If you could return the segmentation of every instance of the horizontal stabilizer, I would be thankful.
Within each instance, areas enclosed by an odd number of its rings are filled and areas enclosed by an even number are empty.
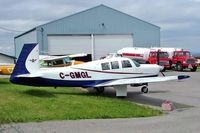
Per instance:
[[[185,79],[191,77],[187,75],[179,75],[178,77],[178,81],[179,80]]]

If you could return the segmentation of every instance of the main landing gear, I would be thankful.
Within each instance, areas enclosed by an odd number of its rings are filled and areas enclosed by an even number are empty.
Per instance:
[[[96,87],[95,86],[96,92],[100,94],[104,92],[104,87]]]
[[[132,87],[137,87],[142,86],[141,91],[143,93],[148,93],[148,83],[142,83],[140,84],[131,84]]]

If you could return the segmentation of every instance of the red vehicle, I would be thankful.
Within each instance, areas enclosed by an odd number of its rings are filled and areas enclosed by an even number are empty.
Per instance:
[[[196,59],[193,57],[189,51],[181,49],[182,48],[162,48],[158,47],[160,48],[154,48],[156,49],[160,49],[160,50],[168,52],[170,60],[170,66],[176,70],[181,71],[182,71],[187,68],[194,72],[196,71],[198,64],[196,63]]]
[[[119,55],[133,59],[140,63],[145,64],[143,63],[150,64],[158,64],[162,66],[164,66],[164,70],[167,69],[171,68],[170,67],[169,60],[170,62],[169,54],[166,52],[160,51],[159,49],[159,63],[157,62],[158,58],[157,59],[158,52],[157,50],[148,48],[132,47],[128,48],[124,48],[118,51],[117,54],[119,54]]]
[[[170,59],[168,53],[167,52],[159,51],[159,63],[157,62],[158,60],[158,56],[157,58],[158,54],[158,51],[150,51],[149,57],[148,58],[146,62],[146,63],[153,64],[158,64],[165,67],[163,68],[166,69],[170,69],[170,64],[169,63]]]
[[[192,71],[195,72],[197,68],[198,64],[196,63],[196,59],[191,55],[189,51],[183,50],[179,51],[174,51],[171,62],[170,62],[173,68],[174,68],[179,71],[183,71],[183,69],[188,68]]]

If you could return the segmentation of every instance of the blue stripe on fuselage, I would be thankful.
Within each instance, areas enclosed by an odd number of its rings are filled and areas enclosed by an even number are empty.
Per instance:
[[[100,84],[111,80],[62,80],[50,79],[38,77],[33,78],[23,77],[15,77],[12,81],[12,83],[25,85],[32,86],[44,86],[49,87],[47,86],[52,86],[59,87],[57,86],[64,87],[93,87],[98,84]]]
[[[45,87],[51,86],[60,87],[58,86],[63,87],[95,87],[96,85],[110,81],[118,80],[120,79],[113,79],[97,80],[63,80],[51,79],[39,77],[32,78],[24,77],[14,77],[11,82],[17,84],[19,84],[31,86],[47,86]],[[131,78],[139,78],[152,77],[156,77],[159,75],[151,75],[150,76],[146,76],[134,77]],[[126,79],[132,79],[130,78],[123,78]]]

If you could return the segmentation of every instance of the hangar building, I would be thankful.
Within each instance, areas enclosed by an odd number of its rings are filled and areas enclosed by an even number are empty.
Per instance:
[[[92,59],[97,59],[109,53],[115,52],[120,49],[124,47],[134,47],[138,46],[141,47],[160,46],[160,27],[147,22],[124,13],[106,6],[104,5],[100,5],[90,9],[56,20],[36,27],[26,32],[19,35],[14,38],[15,48],[15,56],[18,57],[24,43],[31,43],[35,42],[39,44],[40,54],[56,55],[60,55],[82,53],[87,53],[92,55]]]
[[[6,54],[0,53],[0,64],[14,64],[15,62],[15,57],[11,56]]]

